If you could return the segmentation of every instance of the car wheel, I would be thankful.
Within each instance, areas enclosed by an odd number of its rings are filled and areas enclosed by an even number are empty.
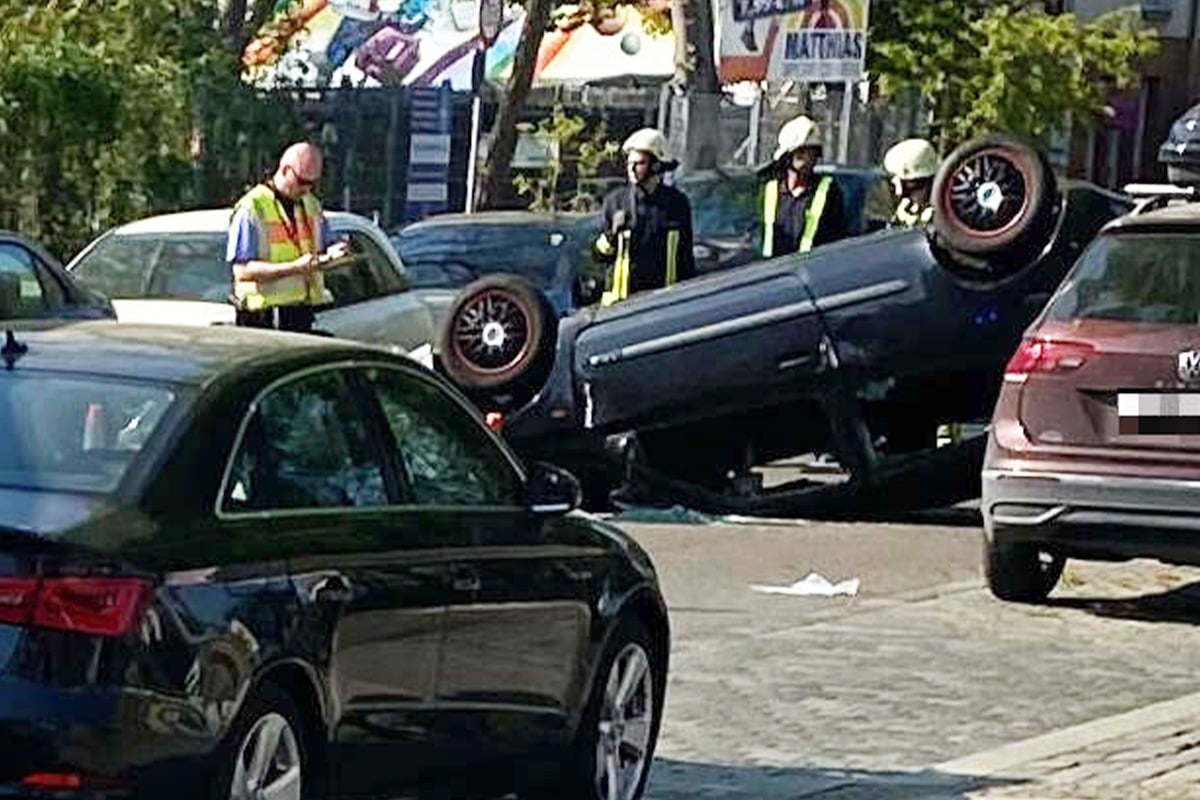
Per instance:
[[[463,389],[502,392],[521,387],[540,386],[552,367],[557,331],[557,319],[545,296],[532,285],[517,276],[495,275],[475,281],[464,288],[451,306],[441,333],[440,352],[445,373]]]
[[[1045,600],[1058,581],[1064,569],[1065,559],[1061,556],[1044,551],[1034,545],[1025,543],[999,543],[984,537],[984,571],[991,593],[1001,600],[1025,603],[1037,603]]]
[[[572,752],[557,784],[532,793],[535,797],[589,800],[637,800],[643,793],[652,761],[661,719],[666,675],[660,673],[662,661],[656,657],[658,650],[647,629],[635,620],[630,619],[619,623],[597,671],[588,705],[580,724]]]
[[[1041,246],[1054,216],[1057,196],[1053,173],[1042,155],[1027,145],[1004,136],[988,136],[966,142],[951,153],[940,166],[933,185],[934,224],[939,243],[953,251],[975,257],[1012,256],[1030,246]]]
[[[213,797],[234,800],[256,800],[267,797],[283,800],[301,800],[309,795],[311,780],[308,772],[309,760],[305,745],[301,716],[295,704],[287,693],[271,684],[263,684],[249,695],[218,753],[219,769],[213,792]]]

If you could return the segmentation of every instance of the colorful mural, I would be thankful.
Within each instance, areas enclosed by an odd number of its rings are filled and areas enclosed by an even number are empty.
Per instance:
[[[479,45],[478,0],[279,0],[274,17],[245,48],[242,57],[246,80],[261,87],[292,86],[311,88],[335,86],[438,86],[447,81],[458,91],[469,91],[474,53]],[[541,42],[534,84],[583,84],[629,75],[652,78],[667,77],[673,73],[674,41],[669,28],[669,0],[652,0],[597,12],[588,4],[561,6],[555,12],[554,27]],[[503,28],[485,59],[485,79],[498,84],[507,79],[524,20],[523,7],[512,3],[505,8]]]

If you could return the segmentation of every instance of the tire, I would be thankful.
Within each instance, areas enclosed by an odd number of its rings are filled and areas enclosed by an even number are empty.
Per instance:
[[[970,256],[988,258],[1023,255],[1031,248],[1042,246],[1053,221],[1057,205],[1057,191],[1052,171],[1043,156],[1029,146],[1008,137],[994,135],[971,140],[958,147],[943,161],[936,175],[933,188],[934,224],[939,243],[950,250]]]
[[[1025,543],[1000,543],[989,541],[985,534],[983,566],[986,579],[993,595],[1001,600],[1023,603],[1039,603],[1045,600],[1060,578],[1065,565],[1065,559],[1061,556],[1044,551],[1034,545]]]
[[[662,716],[666,675],[660,674],[662,659],[658,658],[658,648],[647,629],[633,618],[627,618],[619,623],[600,662],[586,709],[562,772],[552,786],[539,788],[521,797],[585,800],[638,800],[643,794],[652,762]],[[611,700],[628,668],[639,663],[646,667],[642,678],[628,695],[622,714],[618,715]],[[632,761],[615,772],[597,767],[600,753],[607,752],[620,760],[621,752]],[[610,774],[619,776],[614,793],[607,779]],[[635,737],[640,746],[640,760],[633,764],[635,746]]]
[[[263,784],[285,790],[277,796],[295,800],[310,797],[313,785],[303,719],[296,705],[287,693],[273,684],[264,683],[251,692],[217,752],[217,771],[210,796],[224,800],[249,800]],[[255,760],[256,748],[265,745],[270,751],[272,739],[275,744],[274,753],[268,753],[269,761],[257,769]]]
[[[439,337],[440,354],[445,373],[464,390],[502,393],[530,387],[540,388],[553,364],[557,333],[557,318],[547,299],[537,288],[517,276],[496,275],[483,278],[465,286],[451,306]]]

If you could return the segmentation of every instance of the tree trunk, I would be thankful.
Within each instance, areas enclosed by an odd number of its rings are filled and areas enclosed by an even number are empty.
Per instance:
[[[671,110],[671,125],[668,134],[674,157],[679,160],[683,169],[711,169],[718,165],[719,125],[713,123],[719,117],[720,83],[715,59],[713,5],[707,0],[676,0],[672,5],[672,25],[675,37],[675,68],[674,85],[683,92],[672,97]],[[692,120],[703,121],[693,125]]]
[[[273,6],[272,0],[229,0],[222,21],[222,30],[226,41],[233,51],[240,55],[252,37],[270,17]]]
[[[548,23],[553,0],[526,0],[524,25],[514,57],[512,72],[493,129],[492,140],[482,172],[476,207],[481,210],[510,207],[516,203],[511,177],[511,162],[517,142],[517,125],[522,115],[531,88],[542,37]]]

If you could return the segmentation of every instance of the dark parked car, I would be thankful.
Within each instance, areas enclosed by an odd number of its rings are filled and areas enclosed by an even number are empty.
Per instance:
[[[460,797],[539,789],[549,797],[637,798],[646,779],[661,716],[668,657],[668,618],[646,553],[618,529],[572,510],[580,486],[568,473],[544,465],[525,470],[464,399],[431,371],[384,351],[333,339],[248,330],[87,322],[43,332],[16,331],[0,381],[0,612],[0,796],[302,798],[316,795],[395,797],[438,784]]]
[[[55,258],[35,243],[17,234],[0,231],[0,319],[54,319],[58,320],[115,318],[114,310],[106,297],[85,287],[72,277]]]
[[[604,308],[585,309],[560,322],[547,318],[488,320],[462,313],[449,319],[450,337],[501,323],[525,335],[492,337],[496,348],[462,348],[456,361],[441,353],[447,370],[484,408],[505,414],[505,435],[522,453],[574,466],[592,486],[592,500],[601,500],[607,487],[594,466],[619,434],[626,473],[701,508],[785,514],[819,508],[862,508],[869,498],[893,505],[949,501],[976,494],[983,447],[979,437],[959,447],[936,449],[938,424],[986,419],[999,389],[1003,366],[1027,326],[1099,227],[1130,207],[1125,198],[1085,184],[1057,183],[1041,156],[1008,138],[991,137],[965,144],[943,163],[934,188],[936,215],[933,229],[892,229],[706,276]],[[848,478],[840,483],[795,484],[764,491],[753,469],[776,460],[807,454],[833,454]],[[468,298],[459,298],[460,309],[486,308]]]
[[[1149,557],[1176,563],[1200,564],[1200,356],[1200,204],[1188,203],[1125,216],[1106,227],[1072,270],[1008,363],[995,412],[983,473],[984,567],[992,592],[1003,599],[1030,602],[1042,601],[1057,583],[1067,557],[1110,560]]]

